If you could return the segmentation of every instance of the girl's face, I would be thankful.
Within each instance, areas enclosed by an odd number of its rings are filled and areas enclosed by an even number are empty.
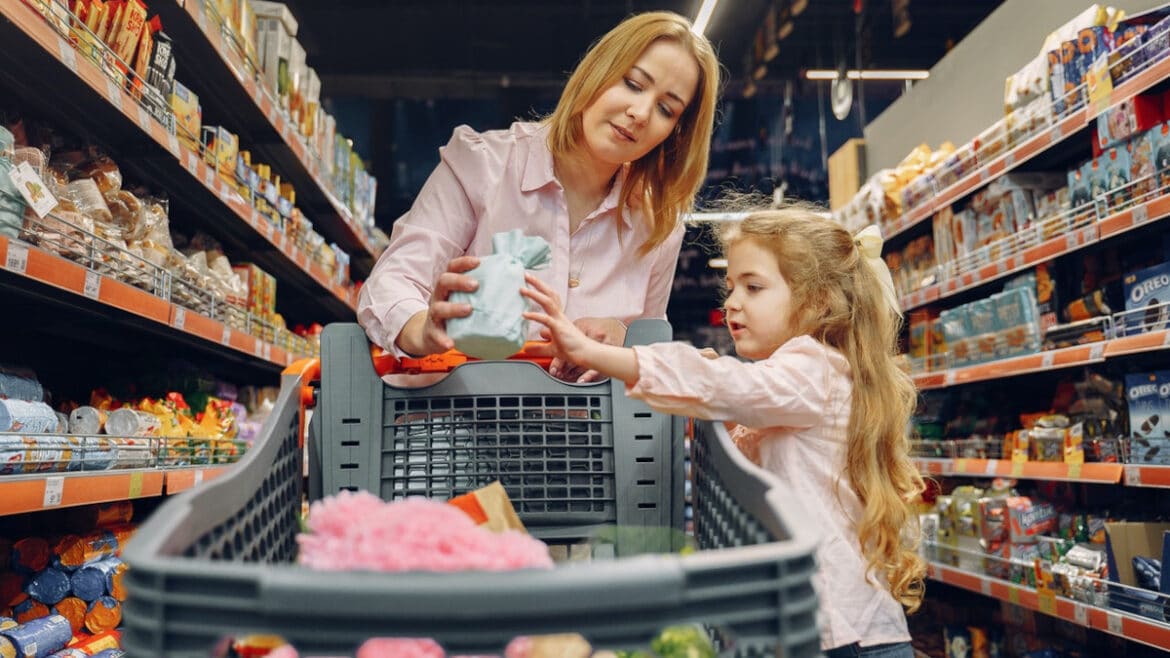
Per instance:
[[[756,360],[767,358],[790,338],[791,304],[791,292],[774,255],[751,239],[742,239],[731,245],[727,251],[728,269],[726,280],[728,295],[724,305],[726,321],[738,354],[746,358]]]
[[[599,167],[615,169],[625,163],[636,161],[663,142],[675,127],[696,91],[700,69],[693,57],[676,42],[660,40],[650,45],[621,80],[603,92],[582,114],[584,145],[588,154]]]

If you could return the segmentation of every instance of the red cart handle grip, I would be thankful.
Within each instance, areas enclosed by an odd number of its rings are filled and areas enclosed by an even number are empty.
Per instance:
[[[417,357],[408,357],[398,358],[375,345],[371,345],[371,355],[376,373],[380,376],[398,374],[445,373],[466,362],[479,360],[452,349],[446,353]],[[531,362],[547,370],[553,358],[547,355],[547,342],[527,342],[522,350],[511,356],[506,360],[519,360]]]

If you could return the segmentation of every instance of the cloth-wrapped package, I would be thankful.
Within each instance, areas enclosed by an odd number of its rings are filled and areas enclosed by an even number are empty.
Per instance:
[[[472,293],[452,292],[450,302],[471,304],[472,312],[468,317],[448,320],[446,329],[458,350],[469,356],[487,360],[507,358],[523,348],[528,331],[528,322],[521,316],[528,309],[528,301],[518,293],[524,285],[524,270],[548,267],[551,257],[550,246],[543,238],[524,235],[520,229],[493,235],[493,254],[480,258],[480,265],[466,274],[479,282],[479,287]]]

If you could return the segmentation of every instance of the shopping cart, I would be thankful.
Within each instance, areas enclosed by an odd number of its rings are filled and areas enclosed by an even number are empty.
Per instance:
[[[141,528],[123,555],[128,564],[123,643],[132,656],[202,657],[225,638],[253,633],[279,634],[307,655],[350,655],[366,638],[387,636],[435,638],[450,654],[499,653],[514,636],[578,631],[600,648],[641,648],[666,625],[703,622],[728,656],[819,656],[813,588],[814,544],[796,510],[780,508],[790,500],[780,483],[742,457],[719,424],[697,423],[692,458],[696,553],[625,556],[619,544],[615,558],[570,563],[548,571],[435,573],[316,572],[294,565],[302,495],[304,410],[311,407],[309,489],[313,495],[360,487],[390,498],[412,495],[452,496],[496,480],[503,482],[527,528],[550,543],[582,541],[601,527],[679,526],[683,508],[681,424],[625,397],[621,382],[558,383],[532,362],[471,362],[455,367],[443,381],[416,390],[385,385],[377,372],[403,371],[404,363],[383,356],[373,360],[360,327],[344,324],[328,326],[322,336],[322,358],[286,371],[276,406],[251,450],[230,473],[167,501]],[[627,341],[649,342],[669,336],[668,324],[642,321],[631,324]],[[442,358],[404,364],[412,372],[445,368]]]

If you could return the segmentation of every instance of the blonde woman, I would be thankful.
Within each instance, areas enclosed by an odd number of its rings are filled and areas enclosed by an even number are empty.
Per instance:
[[[814,580],[820,597],[821,646],[829,657],[912,658],[904,610],[913,611],[921,604],[925,566],[907,529],[918,526],[911,504],[925,485],[908,457],[907,425],[917,395],[911,380],[894,362],[900,318],[893,283],[880,255],[881,237],[874,226],[855,236],[805,206],[754,213],[723,235],[727,264],[725,318],[738,354],[751,362],[728,357],[710,359],[691,346],[676,342],[629,348],[606,345],[591,340],[561,314],[556,290],[531,276],[522,293],[543,308],[526,316],[548,327],[557,355],[627,382],[628,394],[663,412],[734,422],[732,438],[751,459],[793,485],[795,503],[821,522],[822,539],[817,551],[820,568]]]
[[[358,318],[372,341],[396,353],[419,356],[447,351],[454,345],[445,331],[446,320],[471,314],[470,306],[448,302],[451,291],[473,291],[476,281],[463,274],[478,265],[478,256],[489,254],[494,233],[518,228],[546,239],[552,248],[552,266],[538,274],[564,301],[564,311],[588,336],[610,344],[623,344],[627,322],[638,318],[664,318],[683,233],[680,214],[689,211],[706,172],[719,83],[719,64],[709,41],[691,32],[687,19],[666,11],[631,16],[600,39],[588,52],[572,74],[552,115],[539,123],[517,122],[508,129],[479,133],[462,125],[440,152],[441,160],[407,213],[395,222],[390,243],[365,283],[359,299]],[[591,381],[597,374],[558,360],[553,362],[553,374],[572,381]]]

